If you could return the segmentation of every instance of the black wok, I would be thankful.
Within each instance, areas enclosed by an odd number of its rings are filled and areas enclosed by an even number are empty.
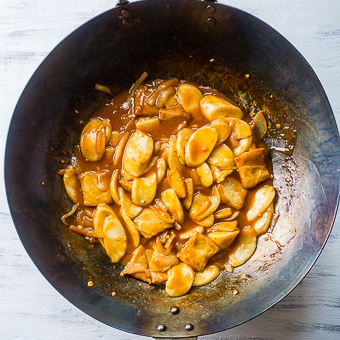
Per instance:
[[[245,12],[209,1],[157,0],[120,5],[88,22],[73,33],[54,49],[33,75],[17,104],[9,130],[5,157],[5,176],[8,201],[14,222],[21,240],[33,261],[49,282],[67,299],[81,310],[102,322],[124,331],[155,337],[191,337],[225,330],[251,319],[271,307],[289,293],[303,278],[317,259],[330,233],[337,209],[339,194],[339,136],[334,117],[323,88],[310,66],[289,42],[263,22]],[[246,111],[264,109],[271,113],[268,135],[265,140],[271,154],[278,198],[276,203],[277,221],[268,238],[261,238],[255,256],[243,266],[230,273],[225,273],[208,286],[193,289],[189,295],[178,298],[166,297],[162,287],[151,286],[128,277],[119,277],[120,267],[111,263],[98,246],[91,245],[81,237],[69,231],[61,222],[60,218],[71,206],[57,172],[71,156],[73,147],[78,141],[82,126],[79,121],[87,121],[97,108],[109,100],[106,94],[94,90],[94,83],[105,84],[117,93],[130,87],[143,71],[148,71],[149,79],[177,77],[213,87],[235,100]],[[278,123],[283,127],[278,135],[275,128]],[[86,286],[89,279],[96,283],[93,287]]]

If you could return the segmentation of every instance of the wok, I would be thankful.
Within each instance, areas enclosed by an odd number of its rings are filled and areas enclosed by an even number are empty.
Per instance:
[[[303,278],[317,259],[331,231],[338,204],[339,192],[339,136],[332,110],[322,87],[313,70],[295,48],[278,33],[262,21],[240,10],[209,1],[158,0],[132,3],[122,2],[111,10],[96,17],[75,31],[57,46],[34,73],[19,99],[9,128],[5,159],[5,176],[7,196],[13,220],[20,238],[32,260],[46,278],[61,294],[78,308],[101,322],[124,331],[159,338],[185,338],[222,331],[247,321],[271,307],[289,293]],[[72,206],[63,189],[62,178],[56,173],[70,157],[81,131],[81,121],[85,121],[102,105],[110,99],[105,93],[95,91],[94,83],[106,84],[116,93],[127,89],[146,70],[150,79],[176,77],[216,88],[234,100],[248,112],[259,109],[270,111],[269,131],[265,140],[273,162],[274,184],[277,191],[276,222],[268,237],[260,237],[257,252],[247,263],[232,273],[224,273],[209,285],[193,289],[190,294],[179,298],[166,297],[162,287],[148,285],[128,277],[120,277],[120,266],[111,263],[101,250],[70,231],[62,224],[60,218]],[[86,286],[89,279],[96,283],[93,287]],[[281,124],[280,134],[274,127]]]

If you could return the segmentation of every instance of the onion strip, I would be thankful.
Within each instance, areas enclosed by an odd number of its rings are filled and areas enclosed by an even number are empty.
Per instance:
[[[66,220],[66,219],[74,214],[79,206],[79,203],[78,203],[74,205],[73,205],[72,209],[67,213],[63,215],[61,219],[64,225],[68,226],[68,224]]]
[[[146,78],[147,78],[148,74],[148,73],[144,71],[142,74],[131,87],[129,90],[129,93],[131,97],[135,95],[137,88],[141,86]]]
[[[99,91],[107,93],[111,95],[112,95],[112,93],[109,87],[106,86],[101,84],[96,83],[95,85],[95,89]]]
[[[90,237],[100,238],[104,236],[103,233],[97,232],[92,229],[84,228],[80,225],[76,226],[77,225],[71,225],[69,228],[70,230],[82,235]]]

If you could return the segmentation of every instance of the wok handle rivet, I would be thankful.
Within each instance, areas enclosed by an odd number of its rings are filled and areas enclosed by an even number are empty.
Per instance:
[[[184,328],[185,328],[186,331],[191,331],[195,328],[194,327],[191,323],[187,323]]]
[[[178,307],[172,307],[170,310],[171,314],[178,314],[180,310],[179,309]]]
[[[162,332],[166,331],[166,326],[164,324],[160,324],[156,327],[157,331]]]
[[[130,17],[129,16],[129,11],[125,9],[124,8],[121,12],[121,16],[124,18]]]
[[[210,17],[207,19],[207,21],[208,25],[213,26],[216,24],[216,20],[214,18]]]
[[[208,13],[213,14],[215,11],[215,7],[212,5],[208,5],[207,8]]]

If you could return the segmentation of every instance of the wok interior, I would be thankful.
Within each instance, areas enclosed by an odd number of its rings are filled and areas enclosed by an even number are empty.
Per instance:
[[[32,77],[17,105],[9,131],[6,155],[6,182],[9,204],[18,233],[31,258],[52,285],[71,302],[86,313],[107,324],[125,331],[152,336],[169,336],[182,337],[206,334],[227,329],[250,319],[275,304],[298,284],[316,260],[331,230],[338,202],[338,159],[339,153],[338,134],[334,117],[320,83],[309,66],[294,48],[281,36],[259,20],[241,11],[213,3],[214,11],[209,8],[210,2],[169,1],[140,2],[116,8],[94,19],[80,28],[63,41],[47,58]],[[212,283],[204,287],[194,288],[189,295],[178,298],[167,297],[162,287],[152,286],[128,277],[120,277],[121,266],[111,263],[99,246],[88,243],[84,238],[69,231],[61,222],[60,217],[71,208],[71,202],[66,198],[61,177],[55,173],[69,160],[82,128],[80,121],[86,121],[98,107],[111,99],[106,94],[93,90],[96,82],[110,87],[116,93],[129,87],[146,70],[150,79],[176,77],[215,88],[233,99],[247,110],[254,108],[267,108],[271,115],[272,122],[286,127],[295,137],[275,135],[271,128],[266,140],[274,165],[275,186],[278,198],[276,204],[277,222],[268,240],[262,236],[256,254],[243,266],[230,273],[224,273]],[[155,329],[160,324],[166,324],[166,331],[161,333]],[[179,314],[170,314],[171,307],[179,307]],[[188,322],[195,327],[190,332],[184,329]],[[89,279],[94,281],[94,287],[86,287]],[[294,148],[292,153],[287,148],[287,143]],[[122,16],[123,9],[128,11],[128,16]]]

